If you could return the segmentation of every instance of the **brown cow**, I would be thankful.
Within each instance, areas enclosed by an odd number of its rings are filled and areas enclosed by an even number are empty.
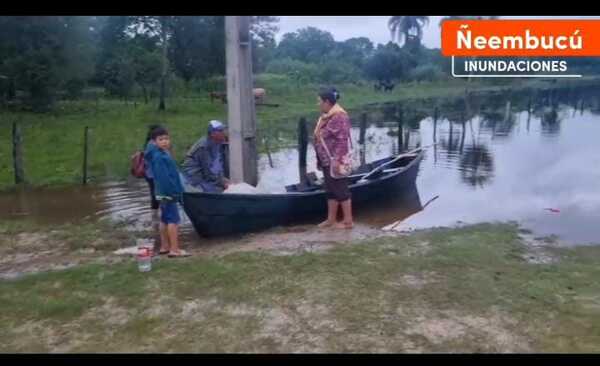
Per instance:
[[[258,101],[263,102],[263,100],[266,94],[266,90],[263,88],[254,88],[253,91],[255,102]]]
[[[209,98],[210,96],[211,104],[215,99],[219,100],[221,100],[223,104],[227,103],[227,93],[225,92],[217,92],[213,91],[209,93]],[[264,98],[266,94],[266,90],[263,88],[254,88],[253,91],[255,102],[263,102]]]

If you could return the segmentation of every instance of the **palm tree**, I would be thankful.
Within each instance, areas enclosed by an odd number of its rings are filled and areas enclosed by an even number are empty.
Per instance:
[[[411,41],[418,45],[423,37],[423,27],[429,23],[429,16],[392,16],[388,22],[388,26],[391,32],[392,41],[395,41],[397,36],[399,43],[404,42],[405,46],[411,43]]]
[[[442,23],[447,20],[494,20],[499,18],[499,16],[448,16],[444,17],[440,20],[439,25],[441,28]]]

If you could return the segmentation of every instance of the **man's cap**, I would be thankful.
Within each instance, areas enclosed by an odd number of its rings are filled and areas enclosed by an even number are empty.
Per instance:
[[[227,128],[226,127],[221,121],[215,120],[211,120],[208,125],[208,133],[210,133],[214,131],[223,131]]]

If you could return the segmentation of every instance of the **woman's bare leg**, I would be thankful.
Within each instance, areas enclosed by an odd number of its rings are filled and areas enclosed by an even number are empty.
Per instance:
[[[335,225],[335,224],[337,220],[337,215],[339,203],[338,201],[330,199],[328,199],[327,202],[328,210],[328,214],[327,219],[318,225],[320,227],[327,227]]]
[[[343,215],[343,219],[342,223],[336,225],[337,228],[344,228],[348,229],[353,227],[352,205],[352,203],[351,198],[347,200],[340,203],[340,204],[342,208]]]

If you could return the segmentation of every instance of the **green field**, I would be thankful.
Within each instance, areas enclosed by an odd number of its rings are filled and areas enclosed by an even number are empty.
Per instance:
[[[18,122],[23,131],[24,151],[24,166],[27,183],[34,186],[72,184],[80,183],[82,175],[83,140],[84,126],[90,126],[90,141],[89,174],[93,181],[116,180],[124,179],[127,175],[130,155],[143,144],[147,125],[156,122],[162,122],[171,130],[176,156],[180,160],[186,149],[204,133],[208,119],[226,119],[226,106],[219,102],[211,103],[206,93],[183,97],[168,98],[166,112],[160,113],[157,109],[157,99],[149,103],[103,99],[96,101],[61,101],[55,111],[42,114],[0,111],[0,190],[10,189],[14,184],[11,136],[12,122]],[[271,75],[259,75],[255,86],[267,88],[267,98],[265,102],[279,104],[278,108],[262,106],[257,107],[258,133],[281,134],[291,139],[296,128],[294,120],[302,115],[310,119],[316,118],[316,96],[318,85],[298,85],[283,76]],[[341,104],[347,108],[356,108],[367,104],[391,101],[400,101],[412,98],[462,96],[467,86],[472,90],[495,90],[508,88],[543,87],[566,85],[580,85],[583,81],[560,81],[554,85],[540,80],[516,81],[509,85],[495,85],[478,81],[451,80],[442,82],[399,84],[392,93],[375,92],[370,83],[342,85],[338,87],[342,94]],[[269,139],[272,151],[277,148],[277,139]]]

